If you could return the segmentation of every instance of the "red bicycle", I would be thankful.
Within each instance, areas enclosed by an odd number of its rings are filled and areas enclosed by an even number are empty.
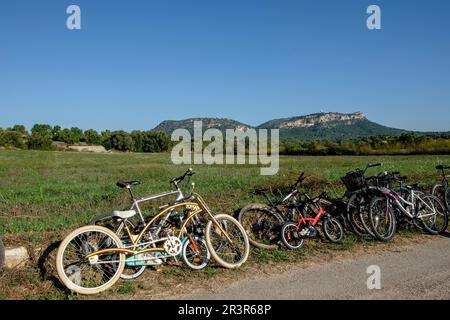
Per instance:
[[[323,233],[328,240],[333,243],[338,243],[342,241],[344,237],[344,229],[339,221],[324,210],[321,205],[321,199],[326,193],[322,193],[319,197],[311,198],[306,194],[305,195],[306,200],[293,205],[298,217],[296,222],[291,221],[284,224],[281,230],[281,234],[282,240],[285,246],[290,249],[297,249],[303,246],[304,239],[309,238],[316,237],[318,234],[316,226],[321,225]]]

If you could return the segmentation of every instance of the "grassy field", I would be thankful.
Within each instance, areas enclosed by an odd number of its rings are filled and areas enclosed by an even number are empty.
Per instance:
[[[93,154],[70,152],[20,151],[0,151],[0,235],[7,245],[24,244],[31,248],[44,247],[54,241],[60,240],[68,230],[84,224],[96,215],[115,209],[125,209],[129,207],[129,198],[127,192],[115,186],[115,182],[120,179],[136,179],[142,181],[142,185],[135,187],[136,192],[140,195],[155,193],[170,189],[169,180],[182,174],[189,166],[176,166],[171,163],[169,154],[139,154],[127,153]],[[341,196],[344,190],[339,178],[348,171],[358,167],[362,167],[369,162],[383,162],[383,167],[373,169],[367,174],[374,174],[381,170],[396,170],[409,177],[411,182],[420,182],[428,186],[440,178],[434,168],[439,163],[450,163],[450,156],[394,156],[364,157],[334,156],[321,157],[287,156],[280,158],[280,170],[276,176],[261,176],[259,166],[251,165],[229,165],[217,166],[197,165],[192,167],[197,173],[192,179],[196,184],[196,191],[202,195],[212,209],[218,212],[231,214],[248,203],[264,201],[249,194],[257,187],[283,188],[294,182],[300,171],[305,171],[308,178],[303,187],[314,195],[325,190],[332,196]],[[284,259],[285,254],[281,251],[276,255],[262,251],[254,251],[253,260]],[[0,276],[0,286],[10,283]],[[0,297],[9,295],[0,291]]]

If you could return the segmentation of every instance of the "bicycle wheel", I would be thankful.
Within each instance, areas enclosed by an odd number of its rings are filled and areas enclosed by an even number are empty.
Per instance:
[[[438,234],[446,231],[448,224],[448,213],[445,207],[441,201],[436,196],[430,195],[424,195],[417,200],[417,217],[421,222],[426,231],[432,234]]]
[[[122,242],[112,231],[104,227],[88,225],[75,230],[68,235],[61,243],[58,249],[56,260],[57,271],[60,279],[65,286],[71,290],[81,294],[95,294],[108,289],[119,279],[125,265],[125,255],[117,253],[108,253],[95,256],[90,259],[85,258],[86,255],[102,249],[107,249],[122,248]]]
[[[435,184],[432,189],[432,195],[436,196],[437,197],[444,203],[446,202],[445,196],[447,187],[443,184],[439,183],[437,184]]]
[[[189,267],[193,269],[198,270],[202,269],[206,267],[210,259],[211,255],[208,248],[206,241],[202,238],[196,236],[192,236],[194,237],[189,238],[184,242],[182,250],[182,256],[184,261]]]
[[[445,200],[444,202],[447,212],[450,212],[450,187],[447,187],[446,189],[445,196]]]
[[[395,215],[390,204],[388,199],[384,197],[374,197],[371,202],[369,210],[369,215],[372,231],[377,239],[381,241],[388,241],[392,239],[396,230],[396,222]]]
[[[361,237],[371,237],[370,233],[366,229],[362,221],[361,220],[362,212],[366,212],[368,209],[367,201],[363,198],[365,197],[359,193],[352,195],[349,200],[347,206],[347,220],[351,228],[352,232]]]
[[[325,236],[330,242],[334,243],[338,243],[342,241],[344,237],[344,231],[343,227],[339,221],[335,218],[331,217],[323,220],[322,226]]]
[[[298,228],[296,223],[290,222],[286,222],[288,223],[284,224],[281,230],[281,237],[283,242],[286,247],[293,250],[298,249],[302,247],[304,243],[304,237],[300,236]]]
[[[212,220],[208,221],[205,233],[205,240],[212,257],[221,265],[226,268],[235,268],[240,266],[247,260],[249,253],[249,241],[245,230],[239,222],[234,218],[226,214],[219,214],[214,216],[216,221],[227,234],[231,240],[231,243],[225,235]]]
[[[137,223],[134,219],[128,219],[124,220],[115,218],[107,215],[101,215],[91,220],[89,224],[94,225],[99,225],[107,228],[113,231],[121,240],[124,245],[125,246],[131,242],[127,234],[124,232],[126,223],[131,230],[132,230],[136,227]],[[136,278],[142,275],[146,269],[146,265],[140,266],[133,266],[126,263],[124,270],[120,276],[123,280],[131,280]]]
[[[5,263],[5,248],[3,243],[0,238],[0,270],[4,267]]]
[[[238,220],[245,230],[252,245],[258,248],[265,249],[277,249],[280,238],[280,230],[284,220],[277,215],[273,214],[267,206],[260,204],[251,204],[241,209],[238,218]]]

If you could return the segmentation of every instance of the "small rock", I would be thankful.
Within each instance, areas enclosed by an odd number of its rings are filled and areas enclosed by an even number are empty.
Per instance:
[[[17,267],[22,267],[26,264],[30,257],[29,256],[27,249],[24,247],[18,247],[10,248],[12,247],[7,247],[5,251],[5,267],[11,269]]]

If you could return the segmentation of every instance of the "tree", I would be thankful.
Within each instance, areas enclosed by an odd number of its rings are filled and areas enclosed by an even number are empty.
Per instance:
[[[83,132],[80,128],[76,127],[72,127],[70,130],[70,133],[72,142],[70,143],[75,144],[76,144],[81,142],[85,140],[85,138]]]
[[[52,127],[47,124],[35,124],[31,130],[31,135],[28,140],[27,144],[29,149],[50,150],[52,145]]]
[[[11,131],[14,131],[19,133],[23,135],[28,135],[28,133],[25,127],[26,126],[20,125],[16,125],[18,124],[14,125],[11,129]]]
[[[115,131],[111,133],[110,140],[111,148],[114,149],[121,151],[129,151],[133,150],[133,141],[129,133],[126,132],[122,130],[118,131]]]
[[[61,136],[60,138],[61,130],[61,126],[57,125],[53,127],[52,132],[52,139],[55,141],[61,141]]]
[[[101,132],[101,143],[107,150],[111,149],[111,134],[110,130],[106,130]]]
[[[138,130],[135,130],[131,132],[131,137],[133,141],[134,146],[133,149],[134,152],[143,152],[143,146],[144,134],[143,132]]]
[[[96,145],[100,145],[102,142],[102,138],[95,129],[89,129],[84,132],[84,136],[85,140],[88,144]]]
[[[165,132],[157,131],[145,131],[144,133],[143,131],[142,151],[145,152],[163,152],[168,150],[170,145],[170,138]]]
[[[32,127],[31,132],[33,134],[38,134],[42,136],[47,138],[50,137],[51,139],[52,135],[52,128],[50,125],[46,124],[36,124]]]

